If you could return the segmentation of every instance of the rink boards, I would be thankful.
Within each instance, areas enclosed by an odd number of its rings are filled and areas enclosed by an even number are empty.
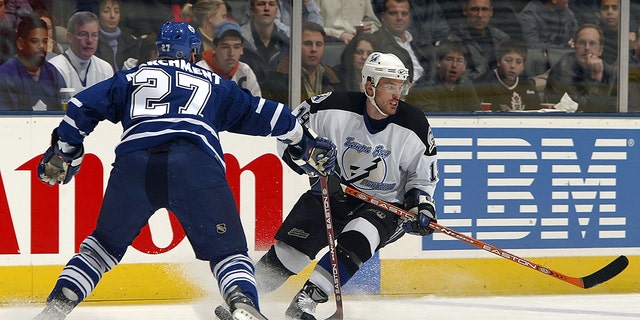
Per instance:
[[[481,114],[465,116],[430,116],[438,147],[440,180],[435,198],[440,223],[453,229],[570,276],[584,276],[600,268],[622,253],[630,257],[631,266],[610,282],[585,291],[441,234],[426,238],[407,236],[385,248],[362,268],[362,272],[345,287],[346,294],[435,295],[455,295],[636,292],[640,286],[640,269],[634,266],[640,261],[640,198],[636,192],[640,174],[640,151],[635,144],[640,128],[640,119],[622,116],[600,117],[589,116],[565,117],[557,114],[496,116]],[[87,139],[84,147],[87,152],[80,174],[69,185],[50,187],[39,182],[35,175],[37,162],[49,143],[50,133],[63,115],[25,115],[4,116],[0,118],[1,146],[4,156],[0,160],[0,301],[28,300],[40,301],[46,297],[62,267],[76,251],[79,244],[93,228],[121,130],[119,126],[104,122]],[[186,300],[211,294],[217,290],[205,262],[196,262],[179,224],[169,212],[157,212],[130,248],[121,264],[106,275],[90,299],[96,301],[145,301]],[[259,258],[272,242],[272,235],[297,198],[307,188],[307,180],[289,171],[277,157],[274,139],[222,134],[227,163],[227,175],[238,202],[253,258]],[[281,290],[296,287],[305,277],[297,277]]]

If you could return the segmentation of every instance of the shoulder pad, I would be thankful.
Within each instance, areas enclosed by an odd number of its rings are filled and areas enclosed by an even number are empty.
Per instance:
[[[319,103],[326,99],[328,97],[332,94],[332,92],[328,92],[310,98],[311,102],[314,103]]]

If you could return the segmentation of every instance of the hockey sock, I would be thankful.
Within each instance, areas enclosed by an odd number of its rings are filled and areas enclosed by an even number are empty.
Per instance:
[[[356,271],[352,271],[346,265],[353,265],[340,247],[336,248],[338,255],[338,267],[340,278],[340,282],[342,286],[347,283]],[[330,253],[326,253],[318,262],[314,272],[320,268],[322,268],[324,272],[328,277],[326,283],[330,284],[330,288],[333,288],[332,280],[331,279],[332,275],[332,271],[331,260],[329,254]],[[328,291],[325,291],[325,281],[322,281],[322,284],[317,283],[321,281],[313,281],[313,278],[312,281],[322,288],[325,293],[331,293],[332,289]]]
[[[105,272],[110,270],[117,265],[124,254],[124,251],[116,253],[116,255],[111,254],[99,240],[93,234],[84,240],[80,246],[80,252],[73,257],[67,264],[61,273],[53,290],[46,301],[50,301],[56,298],[61,292],[69,299],[77,303],[82,301],[93,291]]]
[[[291,276],[295,274],[284,266],[278,257],[274,245],[269,250],[256,264],[256,278],[260,292],[271,292],[279,287]]]
[[[240,287],[242,293],[252,301],[256,309],[259,309],[258,296],[254,274],[255,268],[252,261],[245,252],[241,254],[235,254],[227,257],[222,260],[215,260],[210,261],[210,267],[218,283],[219,288],[223,297],[226,298],[234,286]]]

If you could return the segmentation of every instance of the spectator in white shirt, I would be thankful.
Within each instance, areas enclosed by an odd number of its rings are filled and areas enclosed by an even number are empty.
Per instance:
[[[109,63],[95,56],[98,44],[99,34],[99,21],[97,16],[93,13],[85,11],[74,13],[69,19],[67,25],[67,39],[69,43],[69,47],[66,51],[50,60],[50,63],[54,65],[62,75],[68,87],[74,88],[77,93],[96,83],[109,78],[113,75],[113,69]]]

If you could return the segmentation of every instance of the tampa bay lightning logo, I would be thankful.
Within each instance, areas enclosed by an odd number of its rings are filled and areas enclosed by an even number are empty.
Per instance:
[[[392,183],[384,182],[387,176],[388,168],[385,159],[392,153],[382,145],[371,146],[357,141],[352,137],[348,137],[344,143],[345,148],[342,155],[343,171],[343,175],[348,183],[356,185],[362,190],[390,190],[395,188],[396,183]]]

